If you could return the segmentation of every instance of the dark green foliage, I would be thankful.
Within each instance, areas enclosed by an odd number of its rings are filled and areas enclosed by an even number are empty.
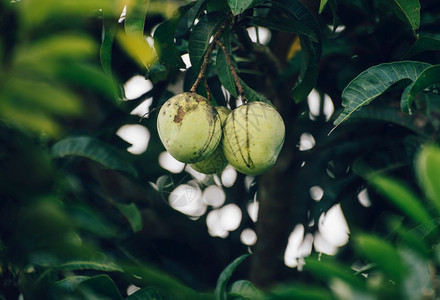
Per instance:
[[[440,4],[435,0],[342,1],[252,0],[141,1],[76,0],[0,1],[0,299],[131,299],[435,299],[439,297],[440,142]],[[187,169],[173,174],[158,162],[164,151],[156,130],[157,111],[170,96],[191,89],[198,75],[204,75],[197,90],[216,104],[235,108],[246,95],[247,100],[273,103],[285,120],[287,133],[284,148],[274,168],[256,178],[239,175],[230,187],[218,176],[199,177]],[[296,269],[288,268],[282,259],[290,233],[299,224],[304,225],[306,235],[318,233],[321,216],[339,203],[350,229],[349,241],[333,255],[312,252]],[[214,185],[225,194],[225,205],[235,204],[242,213],[241,224],[221,239],[208,230],[211,214],[219,208],[205,204],[206,211],[190,216],[181,212],[186,200]],[[131,145],[117,134],[123,125],[141,126],[150,133],[147,150],[139,155],[126,151]],[[133,77],[149,79],[150,88],[130,98],[123,85]],[[257,232],[258,244],[247,246],[240,241],[240,234],[249,227]],[[260,209],[256,225],[247,212],[248,204],[258,200]],[[148,98],[151,104],[143,117],[130,113]],[[185,197],[171,197],[173,190],[186,183]],[[370,206],[357,200],[361,191],[368,192]],[[319,197],[311,195],[312,188],[319,187],[324,193]],[[315,105],[311,104],[311,90],[318,95]],[[213,40],[215,36],[226,49],[224,53]],[[332,103],[335,112],[328,112],[325,104]],[[184,54],[192,66],[186,69]],[[255,37],[249,32],[259,26]],[[269,32],[267,43],[262,32]]]

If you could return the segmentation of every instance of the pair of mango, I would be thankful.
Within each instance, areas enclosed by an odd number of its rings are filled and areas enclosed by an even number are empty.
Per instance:
[[[192,168],[201,173],[210,174],[221,172],[229,163],[239,172],[250,175],[257,175],[266,171],[274,165],[284,142],[285,132],[285,126],[282,118],[272,105],[259,101],[249,102],[240,106],[232,111],[225,107],[219,106],[215,107],[204,97],[195,93],[183,93],[170,98],[161,108],[158,115],[157,126],[159,136],[166,150],[178,161],[190,164]]]

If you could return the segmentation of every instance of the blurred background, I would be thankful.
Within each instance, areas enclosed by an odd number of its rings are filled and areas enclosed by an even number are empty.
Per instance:
[[[276,165],[266,173],[255,177],[241,174],[229,166],[220,174],[204,175],[177,161],[165,150],[158,137],[156,125],[157,110],[171,96],[189,90],[198,74],[199,60],[223,17],[231,12],[229,1],[98,1],[4,0],[0,8],[0,299],[124,299],[138,290],[153,287],[149,295],[163,291],[182,297],[161,299],[193,299],[195,291],[203,299],[210,299],[224,269],[242,254],[251,254],[228,278],[245,280],[254,289],[268,290],[291,282],[327,285],[303,270],[306,257],[318,255],[333,256],[356,270],[371,267],[366,260],[358,259],[350,242],[350,235],[365,231],[380,236],[390,236],[390,217],[400,211],[366,180],[367,171],[385,172],[401,179],[405,186],[421,194],[414,171],[414,159],[424,143],[438,141],[439,115],[438,96],[435,89],[426,92],[412,115],[403,115],[399,104],[402,86],[394,86],[331,133],[333,122],[342,110],[342,92],[352,79],[370,67],[382,63],[410,59],[435,65],[439,60],[439,25],[440,5],[435,1],[422,1],[419,35],[430,39],[415,45],[418,39],[399,15],[376,1],[327,1],[298,1],[248,1],[246,10],[234,17],[223,36],[249,98],[270,100],[283,117],[286,125],[286,140]],[[214,50],[199,93],[207,96],[207,87],[214,104],[236,108],[242,101],[225,85],[219,52]],[[207,37],[202,46],[194,44],[196,35]],[[291,10],[304,13],[305,19],[291,14]]]

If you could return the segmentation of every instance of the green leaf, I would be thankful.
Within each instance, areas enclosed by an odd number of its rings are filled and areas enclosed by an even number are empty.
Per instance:
[[[311,38],[306,35],[299,35],[301,44],[301,49],[302,57],[299,77],[291,92],[291,96],[297,104],[298,103],[306,99],[311,90],[313,89],[317,82],[319,67],[319,62],[322,50],[321,39],[321,34],[320,27],[316,19],[309,9],[299,1],[279,0],[273,0],[269,2],[272,3],[274,7],[280,10],[284,13],[288,13],[292,17],[309,28],[315,33],[318,42],[314,42]]]
[[[244,254],[236,259],[223,270],[218,279],[215,291],[215,299],[220,300],[226,300],[227,298],[226,290],[228,282],[230,278],[235,270],[249,255],[250,254]]]
[[[152,46],[144,38],[134,34],[126,34],[121,31],[117,31],[116,36],[117,40],[121,46],[130,57],[141,67],[143,67],[149,70],[150,66],[156,59],[156,55],[154,51]]]
[[[83,111],[82,102],[78,96],[59,84],[51,84],[50,82],[28,79],[15,74],[3,82],[5,88],[0,91],[0,118],[6,123],[25,131],[35,132],[39,134],[43,133],[56,138],[62,131],[58,117],[68,117],[79,116]]]
[[[394,0],[390,1],[393,5],[394,11],[399,18],[404,22],[410,25],[412,30],[414,33],[419,28],[420,24],[420,4],[419,0]]]
[[[295,33],[303,35],[308,37],[314,42],[318,42],[318,38],[316,34],[312,29],[305,25],[301,22],[295,19],[291,18],[287,18],[278,16],[274,17],[274,16],[269,15],[264,17],[259,17],[257,16],[252,18],[249,23],[251,25],[264,27],[278,31],[285,32]]]
[[[124,299],[127,300],[168,300],[177,299],[174,297],[166,295],[166,293],[162,292],[155,288],[151,287],[148,287],[138,290],[126,298]]]
[[[89,277],[91,276],[70,276],[68,277],[63,279],[56,282],[55,283],[56,286],[70,293],[74,292],[81,283],[91,278]]]
[[[416,223],[425,223],[430,221],[431,217],[418,197],[414,193],[411,189],[408,188],[406,184],[395,179],[378,175],[376,175],[368,179],[377,189],[383,195]]]
[[[57,269],[63,271],[89,270],[92,270],[108,272],[123,272],[122,268],[117,265],[113,263],[106,263],[91,261],[73,261],[65,263],[64,263],[57,266]]]
[[[94,276],[84,281],[79,285],[78,289],[83,295],[85,299],[113,299],[111,300],[123,299],[116,285],[112,279],[107,275],[103,274],[103,275]]]
[[[252,0],[227,0],[229,7],[234,15],[238,15],[245,11],[247,9],[252,5],[254,1]]]
[[[262,296],[262,295],[258,289],[250,282],[246,280],[240,280],[233,283],[232,284],[230,288],[229,295],[231,296],[235,296],[235,297],[239,296],[244,299],[248,299],[252,300],[257,299]]]
[[[200,70],[204,55],[208,47],[211,36],[212,36],[223,21],[225,17],[224,13],[220,12],[214,12],[209,14],[208,14],[201,17],[191,33],[189,40],[189,44],[188,48],[191,62],[195,74],[197,74]]]
[[[320,2],[319,11],[318,11],[320,15],[322,13],[328,1],[329,0],[321,0]]]
[[[149,0],[135,0],[131,1],[128,1],[126,5],[126,10],[125,21],[124,26],[126,34],[139,37],[137,38],[143,38],[144,34],[144,28],[146,19],[146,15],[148,10]]]
[[[131,282],[138,286],[153,286],[161,291],[166,291],[168,295],[172,296],[178,299],[205,299],[199,295],[199,294],[189,287],[181,283],[180,281],[158,269],[152,266],[126,266],[124,268],[125,274],[131,274]]]
[[[23,109],[27,111],[40,110],[45,113],[63,116],[72,116],[79,115],[83,110],[82,104],[79,97],[67,89],[60,85],[55,85],[45,81],[31,80],[16,76],[6,81],[7,86],[6,93],[11,93],[9,99],[5,99],[12,106]]]
[[[238,97],[238,94],[236,88],[235,82],[228,64],[226,60],[226,56],[220,48],[217,53],[216,62],[217,73],[220,81],[223,86],[235,97]]]
[[[142,217],[140,212],[135,203],[127,204],[123,204],[115,203],[115,206],[118,208],[128,221],[129,223],[132,228],[133,232],[137,232],[141,230],[142,228]]]
[[[388,224],[391,231],[396,233],[399,237],[399,241],[408,247],[413,251],[426,258],[430,258],[430,253],[431,251],[428,245],[428,241],[424,239],[424,236],[417,231],[418,227],[427,225],[431,224],[432,220],[428,223],[422,224],[411,230],[406,228],[402,223],[402,218],[397,216],[393,217],[388,217]]]
[[[419,299],[423,298],[425,291],[429,290],[433,290],[432,274],[432,270],[430,267],[430,261],[418,255],[410,250],[405,249],[400,252],[406,265],[409,269],[406,277],[403,283],[403,294],[409,298],[406,299]]]
[[[112,169],[126,172],[136,177],[137,173],[136,169],[132,166],[118,149],[93,138],[85,136],[80,136],[76,137],[69,137],[61,140],[55,144],[52,149],[52,155],[55,157],[60,158],[68,156],[78,156],[87,158],[97,162],[110,169]]]
[[[59,68],[56,72],[57,76],[61,81],[66,82],[72,85],[76,85],[84,89],[84,88],[99,94],[112,101],[116,103],[116,98],[120,93],[119,88],[116,81],[114,81],[112,77],[96,66],[84,64],[76,64],[68,67],[69,68],[63,67]]]
[[[413,81],[430,65],[426,63],[410,61],[400,61],[402,62],[385,63],[374,66],[361,73],[346,86],[342,93],[342,105],[344,106],[344,110],[334,122],[335,126],[332,131],[343,122],[350,118],[351,114],[368,104],[386,91],[393,85],[403,80],[409,80]]]
[[[419,181],[421,186],[429,199],[433,205],[436,211],[436,216],[439,217],[440,215],[440,186],[439,182],[440,174],[440,149],[438,146],[430,145],[425,145],[417,156],[416,163],[416,170]]]
[[[359,234],[353,237],[356,251],[371,262],[376,264],[376,266],[384,271],[388,275],[390,279],[397,283],[401,282],[406,273],[406,269],[398,252],[395,248],[395,246],[387,242],[376,236],[367,234]]]
[[[176,47],[174,39],[176,28],[179,22],[188,9],[187,7],[183,7],[170,19],[162,23],[158,26],[154,32],[154,42],[160,61],[166,65],[172,67],[185,68],[185,65]]]
[[[146,287],[148,288],[143,288],[138,290],[127,297],[125,300],[156,300],[163,299],[162,295],[155,289],[151,287]]]
[[[351,286],[358,289],[363,290],[366,288],[365,283],[360,276],[356,276],[351,268],[335,261],[330,257],[326,257],[318,259],[313,257],[305,258],[306,263],[303,269],[308,272],[313,273],[316,277],[328,282],[336,278],[348,283]]]
[[[103,237],[111,239],[118,236],[118,228],[111,223],[101,214],[97,211],[93,210],[86,206],[76,206],[69,209],[69,214],[74,222],[76,227],[85,231],[90,232],[100,237]]]
[[[406,128],[411,130],[422,137],[428,138],[430,135],[427,128],[421,128],[417,124],[417,117],[413,117],[409,116],[404,118],[402,116],[402,112],[400,108],[387,106],[378,108],[373,106],[367,106],[362,108],[362,110],[354,112],[351,117],[352,120],[374,120],[386,122],[395,124]],[[405,163],[406,165],[409,163]]]
[[[301,300],[325,300],[334,299],[334,298],[329,291],[321,287],[313,286],[305,286],[296,284],[294,285],[290,284],[285,286],[278,286],[270,291],[270,294],[274,296],[268,299],[275,300],[279,300],[283,299],[290,300],[294,299]]]
[[[67,34],[63,35],[52,35],[33,43],[27,47],[20,48],[14,57],[13,63],[15,67],[20,69],[25,68],[30,64],[31,65],[43,62],[52,62],[62,60],[64,64],[68,60],[76,60],[91,57],[96,54],[97,48],[93,40],[89,37],[82,35]]]
[[[412,103],[415,97],[423,90],[435,84],[440,83],[440,65],[435,65],[427,68],[405,89],[402,95],[401,100],[401,107],[404,112],[411,114],[411,109]]]
[[[313,42],[306,36],[300,36],[301,47],[301,51],[303,56],[301,63],[300,75],[297,81],[290,94],[296,103],[298,103],[306,99],[310,92],[315,86],[318,78],[319,70],[319,61],[321,54],[321,45]]]
[[[260,101],[268,103],[271,103],[265,96],[260,93],[259,93],[247,85],[244,81],[240,79],[240,81],[242,85],[244,93],[249,101],[251,102],[254,101]]]
[[[412,233],[413,232],[420,238],[424,240],[428,240],[430,235],[434,235],[439,232],[440,224],[440,218],[435,218],[437,219],[432,219],[430,222],[422,224],[412,229]]]
[[[103,21],[102,34],[102,38],[100,50],[100,59],[101,65],[104,71],[108,74],[112,74],[112,55],[113,45],[116,33],[116,29],[118,24],[118,20],[114,17],[108,17],[104,11]]]
[[[406,58],[409,58],[423,52],[430,51],[436,51],[440,50],[440,40],[438,39],[426,36],[420,36],[411,46],[405,55]]]

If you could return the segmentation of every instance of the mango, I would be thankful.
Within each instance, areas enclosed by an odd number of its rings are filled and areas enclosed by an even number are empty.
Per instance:
[[[228,164],[228,162],[223,153],[223,149],[220,142],[219,145],[213,153],[206,159],[197,163],[190,165],[193,169],[201,173],[208,174],[215,174],[223,171]],[[222,129],[227,117],[232,111],[226,107],[221,106],[217,106],[216,109],[220,117]]]
[[[267,103],[259,101],[253,101],[242,105],[232,111],[227,118],[223,130],[222,146],[225,157],[236,170],[244,174],[251,175],[257,175],[263,173],[272,167],[275,163],[283,145],[285,137],[285,127],[283,119],[274,107]]]
[[[183,163],[195,163],[203,160],[209,157],[215,150],[219,144],[222,135],[222,131],[220,117],[216,110],[207,99],[202,96],[195,93],[186,92],[174,96],[167,100],[161,108],[158,114],[157,123],[157,128],[160,139],[167,151],[177,160]]]

